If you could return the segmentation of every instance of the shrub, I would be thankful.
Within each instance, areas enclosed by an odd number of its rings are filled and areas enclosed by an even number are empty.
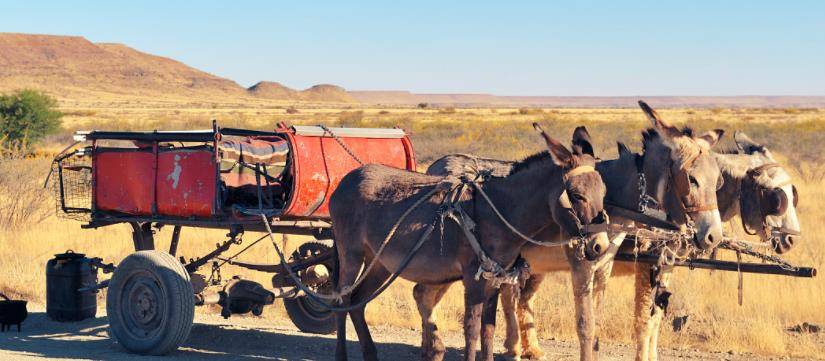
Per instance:
[[[56,110],[57,102],[51,97],[39,91],[26,89],[18,91],[12,94],[0,95],[0,131],[3,135],[0,139],[4,147],[17,144],[25,147],[60,129],[62,113]]]
[[[48,169],[50,162],[46,159],[25,158],[26,154],[5,154],[0,162],[0,187],[4,190],[0,196],[0,229],[13,230],[33,226],[43,221],[53,213],[50,201],[49,192],[42,188],[43,178]]]
[[[338,119],[338,123],[342,126],[349,127],[358,127],[362,125],[362,121],[364,117],[364,111],[344,111],[339,113]]]
[[[419,103],[418,102],[417,107],[421,109],[425,109],[429,107],[429,104],[425,102],[421,102],[423,103]]]
[[[290,106],[284,111],[288,114],[295,114],[299,113],[298,109],[292,106]]]

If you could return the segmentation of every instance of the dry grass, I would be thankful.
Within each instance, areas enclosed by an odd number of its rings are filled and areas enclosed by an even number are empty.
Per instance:
[[[297,113],[287,114],[286,107],[275,108],[211,107],[199,105],[188,108],[134,106],[74,107],[67,105],[66,133],[49,139],[40,153],[54,152],[68,141],[68,131],[76,129],[143,129],[208,128],[215,117],[225,126],[272,129],[277,121],[307,124],[325,123],[352,126],[400,126],[411,131],[419,161],[423,165],[446,153],[466,152],[513,160],[540,149],[542,143],[529,126],[532,121],[542,121],[546,129],[561,139],[568,139],[575,125],[586,124],[594,137],[597,151],[605,159],[615,155],[615,140],[621,140],[638,150],[639,130],[648,125],[639,111],[632,109],[498,109],[348,109],[300,108]],[[745,275],[744,306],[737,306],[735,273],[678,270],[676,275],[670,316],[690,315],[687,330],[677,333],[663,326],[661,343],[666,346],[725,351],[748,351],[766,354],[817,357],[825,352],[821,336],[791,334],[784,329],[804,322],[825,325],[825,283],[822,278],[808,279]],[[46,159],[3,161],[0,167],[0,217],[7,217],[13,202],[28,204],[32,215],[13,216],[15,229],[0,224],[7,231],[0,234],[0,291],[42,302],[45,288],[43,265],[52,255],[70,248],[116,262],[130,252],[129,226],[122,225],[83,231],[78,222],[61,220],[51,216],[39,223],[37,215],[52,209],[50,204],[37,203],[42,191],[39,187],[49,167]],[[783,110],[785,109],[662,109],[662,117],[703,130],[715,128],[746,130],[753,139],[767,143],[794,175],[801,196],[800,213],[806,238],[787,257],[794,262],[825,269],[825,212],[817,207],[825,202],[825,171],[820,140],[825,133],[825,111],[816,109]],[[551,275],[535,301],[541,336],[575,340],[568,274]],[[630,342],[632,285],[630,278],[611,279],[601,319],[603,340],[610,342]],[[399,281],[368,308],[368,319],[373,323],[418,328],[419,322],[408,281]],[[188,257],[206,253],[226,232],[184,228],[180,253]],[[439,311],[442,328],[459,330],[463,309],[461,286],[457,284],[446,296]],[[276,262],[271,247],[265,241],[240,258],[257,262]],[[266,284],[267,277],[229,268],[224,271],[224,277],[239,273]],[[159,247],[165,247],[172,231],[166,228],[158,235]],[[267,311],[266,317],[286,317],[279,305]],[[294,247],[301,237],[290,237]],[[248,234],[247,243],[256,238]]]

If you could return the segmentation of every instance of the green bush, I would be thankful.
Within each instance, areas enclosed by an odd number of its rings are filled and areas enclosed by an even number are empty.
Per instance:
[[[0,95],[0,130],[1,134],[0,141],[5,146],[20,146],[24,147],[41,139],[47,135],[54,133],[60,129],[62,113],[56,110],[57,106],[56,100],[42,92],[35,90],[26,89],[10,94]]]

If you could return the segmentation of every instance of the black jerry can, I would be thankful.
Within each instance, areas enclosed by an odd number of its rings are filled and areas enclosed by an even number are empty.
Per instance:
[[[97,284],[97,268],[92,259],[86,258],[84,254],[76,253],[70,250],[65,253],[55,255],[55,257],[47,262],[46,276],[47,286],[46,298],[47,302],[47,314],[50,319],[61,322],[78,321],[95,317],[97,308],[97,295],[95,291],[78,292],[80,288],[93,286]]]

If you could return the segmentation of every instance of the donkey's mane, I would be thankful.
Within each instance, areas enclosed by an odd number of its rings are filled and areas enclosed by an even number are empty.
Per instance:
[[[652,128],[648,128],[642,132],[643,144],[643,149],[647,149],[648,144],[652,144],[654,142],[662,142],[661,136],[656,129]],[[691,128],[686,126],[681,129],[682,135],[689,137],[693,137],[695,131]]]
[[[731,155],[736,154],[742,154],[738,148],[734,147],[724,147],[726,148],[718,149],[714,149],[715,152],[719,154]]]
[[[550,158],[550,154],[548,150],[543,150],[528,156],[519,161],[515,162],[511,168],[510,175],[514,174],[527,169],[537,164],[543,163],[546,159]]]

